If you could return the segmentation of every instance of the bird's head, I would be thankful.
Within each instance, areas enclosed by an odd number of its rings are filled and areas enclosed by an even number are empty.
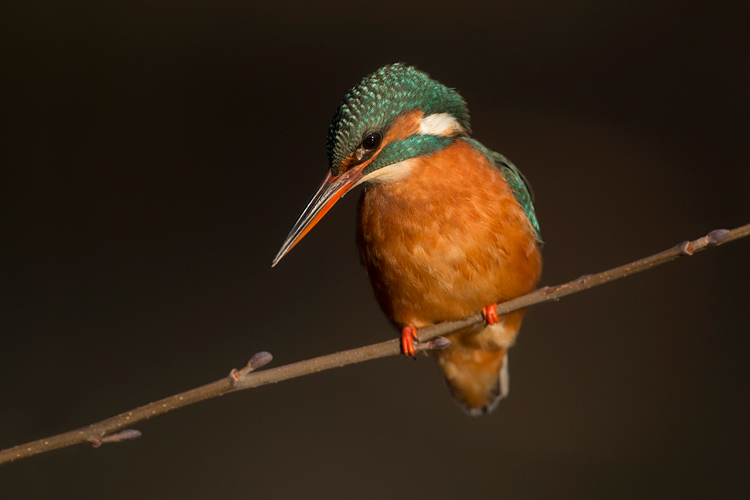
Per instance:
[[[432,154],[448,146],[459,136],[467,135],[470,130],[468,110],[462,97],[454,90],[432,79],[426,74],[410,66],[399,63],[383,67],[365,78],[347,93],[336,111],[329,129],[326,146],[330,168],[322,183],[291,229],[273,262],[273,267],[301,240],[344,194],[363,182],[396,182],[407,176],[414,158]]]

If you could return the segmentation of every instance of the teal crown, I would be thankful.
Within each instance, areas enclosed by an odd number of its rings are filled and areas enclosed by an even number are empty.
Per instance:
[[[381,68],[365,78],[345,95],[334,116],[329,129],[326,146],[330,168],[335,175],[343,160],[357,148],[367,134],[376,131],[384,133],[396,117],[405,112],[417,109],[422,110],[425,116],[440,113],[447,113],[453,116],[468,134],[470,130],[468,109],[464,100],[456,91],[432,79],[425,73],[402,63],[395,63]]]

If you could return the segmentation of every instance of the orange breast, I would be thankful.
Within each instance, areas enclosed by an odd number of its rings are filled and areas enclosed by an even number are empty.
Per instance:
[[[500,172],[466,142],[458,139],[455,144],[429,157],[417,160],[408,178],[393,183],[368,186],[360,199],[357,241],[361,256],[378,301],[391,320],[399,326],[411,325],[420,328],[436,322],[463,318],[489,304],[513,298],[533,290],[541,274],[541,258],[532,228]]]

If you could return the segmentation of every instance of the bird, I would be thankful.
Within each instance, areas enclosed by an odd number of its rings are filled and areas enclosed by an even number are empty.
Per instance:
[[[495,304],[532,292],[540,279],[542,266],[540,230],[528,181],[508,159],[472,138],[467,104],[460,94],[411,65],[396,63],[379,68],[346,93],[329,126],[326,144],[329,167],[324,179],[288,233],[272,264],[273,268],[313,228],[341,197],[359,185],[364,185],[358,206],[356,240],[361,260],[380,307],[392,323],[401,330],[401,352],[416,359],[417,330],[440,322],[462,319],[481,311],[485,322],[447,335],[450,345],[433,353],[455,399],[467,414],[477,416],[490,413],[509,392],[508,349],[514,344],[526,310],[517,310],[498,317]]]

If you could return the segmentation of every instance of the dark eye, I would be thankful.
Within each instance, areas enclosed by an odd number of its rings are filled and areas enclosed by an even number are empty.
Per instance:
[[[362,143],[362,145],[365,149],[370,150],[375,149],[381,144],[382,138],[381,134],[378,132],[373,132],[366,136]]]

